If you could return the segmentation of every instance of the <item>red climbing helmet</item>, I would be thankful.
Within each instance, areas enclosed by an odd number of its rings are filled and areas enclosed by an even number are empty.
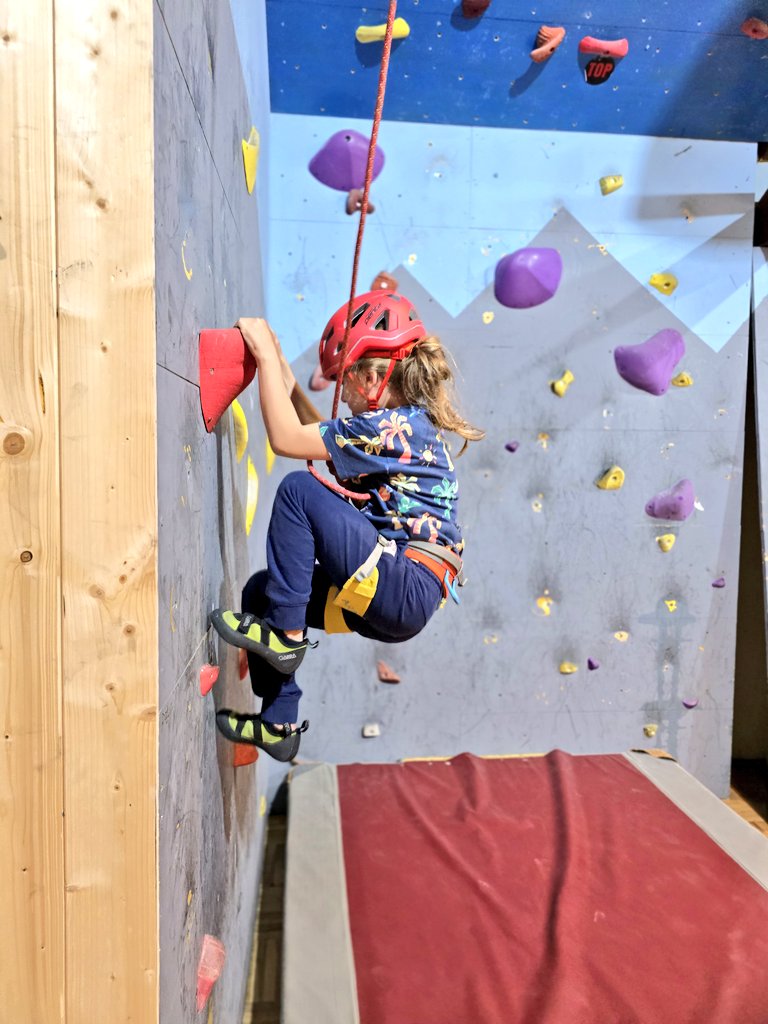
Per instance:
[[[412,304],[405,297],[394,292],[379,289],[359,295],[353,300],[351,324],[344,365],[349,366],[364,356],[388,358],[393,362],[406,358],[417,342],[428,335]],[[319,358],[323,376],[330,380],[335,380],[340,368],[340,359],[344,338],[348,303],[344,303],[330,319],[322,335],[319,347]]]

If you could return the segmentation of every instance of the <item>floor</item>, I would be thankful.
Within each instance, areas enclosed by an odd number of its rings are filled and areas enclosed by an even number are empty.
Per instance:
[[[280,1024],[282,912],[284,890],[287,819],[284,815],[271,815],[268,821],[264,866],[257,922],[243,1024]],[[733,761],[732,766],[731,794],[724,802],[738,814],[768,837],[768,763],[761,761]]]

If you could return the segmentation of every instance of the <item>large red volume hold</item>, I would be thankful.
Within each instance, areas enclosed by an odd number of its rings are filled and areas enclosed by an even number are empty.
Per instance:
[[[244,342],[241,332],[235,328],[217,330],[213,329],[201,331],[199,337],[199,373],[201,408],[206,430],[212,432],[222,414],[252,381],[256,370],[256,362]]]

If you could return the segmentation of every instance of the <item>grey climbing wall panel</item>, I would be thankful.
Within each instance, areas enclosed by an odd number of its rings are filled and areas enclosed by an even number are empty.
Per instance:
[[[230,326],[240,315],[264,312],[258,200],[246,190],[241,144],[254,123],[263,135],[268,130],[268,108],[249,110],[228,0],[207,0],[191,7],[180,0],[160,0],[155,7],[156,232],[160,623],[160,818],[159,825],[161,962],[160,995],[162,1024],[178,1024],[195,1018],[196,971],[204,933],[221,939],[227,952],[224,969],[210,999],[216,1022],[231,1024],[241,1019],[258,885],[268,767],[265,761],[233,769],[233,748],[216,736],[213,707],[224,702],[246,708],[254,706],[249,688],[239,680],[237,651],[218,648],[207,626],[207,612],[216,605],[234,603],[263,539],[263,513],[257,508],[250,536],[245,533],[249,459],[258,478],[266,476],[263,427],[253,412],[253,395],[244,395],[241,403],[252,428],[245,455],[237,461],[232,412],[226,412],[214,434],[206,434],[200,410],[197,332],[204,327]],[[220,677],[209,697],[201,698],[199,676],[202,664],[220,664]]]
[[[303,713],[313,722],[301,750],[307,757],[333,761],[379,760],[470,751],[479,754],[544,751],[558,746],[578,754],[660,746],[717,793],[726,794],[729,775],[748,325],[744,322],[717,354],[657,301],[568,213],[561,209],[530,244],[557,247],[567,268],[555,298],[531,310],[498,310],[490,285],[454,319],[400,266],[392,272],[427,322],[455,354],[461,371],[459,387],[467,417],[485,427],[489,436],[458,461],[468,580],[459,609],[448,603],[421,636],[401,647],[346,636],[325,638],[305,664]],[[612,353],[616,346],[639,343],[664,327],[680,330],[688,350],[678,369],[688,371],[695,384],[655,397],[634,389],[617,376]],[[669,524],[646,516],[646,501],[682,478],[693,480],[698,508],[686,522]],[[627,481],[619,491],[600,491],[594,483],[612,463],[623,467]],[[402,675],[400,685],[381,684],[375,671],[378,658],[386,661]],[[568,368],[576,378],[564,397],[555,396],[549,386]],[[313,348],[295,365],[301,379],[307,379],[317,357]],[[748,216],[732,228],[735,244],[745,245],[751,229]],[[381,737],[365,740],[360,731],[366,721],[380,724]],[[662,552],[655,539],[669,532],[677,537],[672,551]],[[572,676],[559,673],[565,661],[579,666]],[[520,445],[513,454],[504,448],[513,439]],[[588,657],[601,666],[590,672]]]
[[[768,538],[765,533],[768,526],[768,248],[755,248],[754,255],[753,318],[752,316],[755,401],[759,487],[760,526],[762,537],[763,580],[768,584]],[[753,696],[754,716],[763,727],[768,719],[768,678],[764,683],[762,694]],[[763,735],[761,744],[754,741],[750,752],[754,754],[761,750],[763,755],[768,758],[768,735]]]

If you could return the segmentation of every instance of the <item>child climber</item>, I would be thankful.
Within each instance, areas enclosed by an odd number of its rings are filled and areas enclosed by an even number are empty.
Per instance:
[[[456,600],[455,585],[463,583],[460,555],[464,546],[457,518],[458,486],[444,430],[456,433],[466,442],[485,436],[455,411],[448,391],[453,377],[440,341],[428,334],[410,302],[398,293],[380,290],[355,297],[344,366],[340,366],[348,306],[341,307],[327,324],[319,346],[322,374],[332,381],[342,372],[342,398],[353,415],[323,422],[300,390],[268,324],[262,319],[241,319],[237,325],[258,366],[260,404],[270,445],[276,454],[298,459],[328,461],[337,479],[361,492],[355,505],[305,470],[287,474],[278,487],[267,535],[267,569],[254,575],[244,587],[241,613],[220,609],[211,613],[211,623],[224,640],[247,651],[253,688],[263,702],[259,715],[220,709],[216,726],[230,741],[258,746],[281,762],[294,758],[307,723],[298,724],[299,689],[294,676],[309,646],[306,627],[358,634],[384,642],[401,642],[417,635],[449,594]]]

